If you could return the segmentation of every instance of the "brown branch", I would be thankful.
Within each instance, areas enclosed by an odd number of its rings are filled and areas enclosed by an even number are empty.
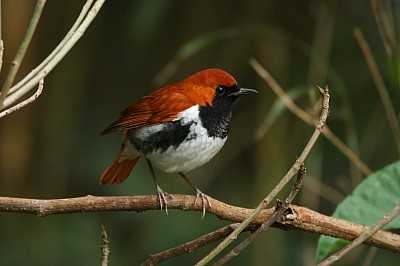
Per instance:
[[[384,110],[395,141],[396,143],[398,152],[400,153],[400,127],[397,115],[395,111],[387,88],[381,75],[370,47],[363,35],[361,29],[355,27],[353,33],[361,49],[369,69],[376,88],[381,99]]]
[[[301,120],[310,126],[314,127],[317,121],[308,113],[298,106],[282,88],[272,76],[255,58],[250,59],[250,64],[257,73],[270,87],[273,91],[281,100],[285,104],[286,108],[299,118]],[[361,172],[366,176],[371,175],[373,171],[347,146],[333,133],[326,124],[322,133],[341,153]]]
[[[194,240],[178,246],[164,251],[150,256],[150,258],[143,263],[142,266],[149,265],[155,265],[163,261],[182,255],[186,253],[191,253],[200,248],[204,246],[217,241],[224,238],[230,234],[234,229],[236,229],[239,224],[237,223],[235,224],[231,224],[219,229],[198,238]],[[244,231],[254,230],[258,226],[252,225],[247,227]]]
[[[131,196],[112,196],[108,197],[90,196],[60,199],[30,199],[22,198],[0,197],[0,212],[8,212],[34,214],[40,217],[59,214],[90,212],[131,211],[135,211],[140,212],[148,210],[160,210],[157,195]],[[356,224],[321,214],[301,206],[289,205],[287,212],[282,216],[278,220],[273,226],[286,230],[296,230],[319,234],[327,235],[348,240],[353,240],[370,227]],[[255,210],[233,206],[214,199],[208,196],[212,207],[207,207],[207,212],[211,213],[220,218],[232,222],[241,222],[249,216]],[[400,253],[400,235],[383,231],[379,231],[364,243],[399,253]],[[195,197],[191,195],[170,194],[169,203],[169,209],[178,209],[186,211],[202,211],[201,204],[192,205]],[[265,221],[275,212],[275,208],[264,209],[253,221],[252,224],[260,224]]]

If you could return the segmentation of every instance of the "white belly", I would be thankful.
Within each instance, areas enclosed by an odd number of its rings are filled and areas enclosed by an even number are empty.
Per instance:
[[[203,165],[215,156],[223,146],[227,138],[213,137],[209,137],[206,129],[202,125],[202,123],[199,117],[199,107],[197,105],[179,113],[178,118],[174,121],[179,121],[182,125],[186,125],[190,124],[189,132],[183,141],[178,145],[172,145],[166,148],[159,142],[160,148],[144,149],[141,145],[140,141],[144,142],[148,141],[149,136],[156,134],[165,129],[164,125],[159,125],[144,127],[137,129],[132,133],[135,140],[140,140],[137,145],[144,156],[150,160],[153,166],[168,173],[184,173]],[[130,144],[128,140],[128,145]]]
[[[162,153],[155,152],[147,154],[147,158],[152,162],[153,166],[168,173],[184,173],[201,166],[205,164],[217,154],[224,144],[227,138],[222,139],[218,138],[210,138],[207,136],[199,136],[195,139],[189,140],[184,142],[179,146],[177,148],[171,147]]]

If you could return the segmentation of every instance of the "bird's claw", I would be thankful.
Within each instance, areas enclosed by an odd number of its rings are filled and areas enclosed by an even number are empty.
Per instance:
[[[160,206],[161,211],[162,210],[164,209],[166,214],[168,215],[168,211],[166,195],[169,194],[164,192],[163,191],[157,184],[156,186],[157,194]]]
[[[211,204],[208,198],[209,197],[197,188],[196,189],[196,197],[194,203],[195,206],[197,202],[199,197],[203,198],[202,199],[202,219],[204,218],[206,209],[206,205],[208,205],[208,207],[211,207]]]

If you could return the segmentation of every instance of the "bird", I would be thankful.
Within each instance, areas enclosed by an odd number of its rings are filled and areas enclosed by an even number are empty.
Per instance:
[[[101,132],[102,135],[118,131],[122,132],[124,136],[119,153],[100,177],[100,184],[120,184],[129,176],[140,157],[144,157],[148,165],[156,190],[160,207],[168,214],[168,202],[165,193],[158,184],[153,167],[170,174],[179,174],[196,193],[195,206],[200,196],[202,203],[202,212],[204,217],[207,205],[211,207],[208,197],[189,180],[186,173],[205,164],[217,154],[227,140],[233,108],[241,95],[258,93],[255,89],[242,88],[230,74],[223,70],[215,68],[209,68],[201,71],[188,77],[180,82],[165,86],[154,91],[137,102],[123,110],[119,118]]]

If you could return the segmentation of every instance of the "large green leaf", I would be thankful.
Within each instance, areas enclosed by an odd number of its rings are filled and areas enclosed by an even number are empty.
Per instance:
[[[344,201],[339,204],[332,216],[338,218],[359,224],[370,226],[382,219],[384,215],[394,208],[400,201],[400,162],[396,162],[374,173],[357,186],[352,195],[346,197]],[[316,260],[319,262],[348,243],[348,241],[327,236],[321,236],[318,241],[317,256]],[[400,217],[398,217],[384,227],[384,230],[396,229],[400,228]]]

